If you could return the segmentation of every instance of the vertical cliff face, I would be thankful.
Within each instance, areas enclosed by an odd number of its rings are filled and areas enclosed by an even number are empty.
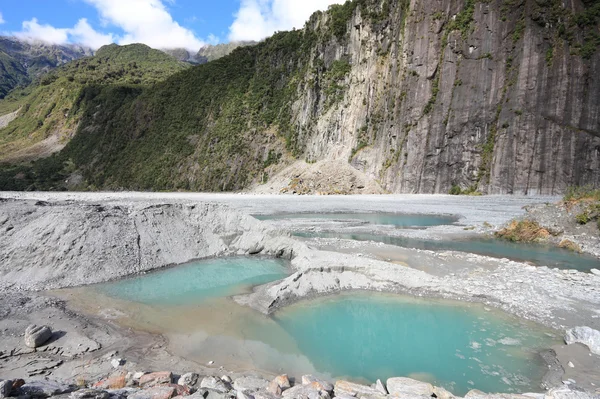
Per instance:
[[[573,184],[600,184],[600,90],[598,45],[597,4],[585,4],[579,0],[561,2],[550,0],[491,0],[486,2],[470,0],[412,0],[404,1],[357,2],[343,6],[353,14],[340,35],[320,41],[311,54],[310,66],[293,107],[293,119],[301,154],[308,160],[347,159],[355,166],[381,182],[391,192],[447,192],[455,185],[492,194],[502,193],[553,194]],[[307,27],[318,34],[336,24],[332,11],[314,16]],[[340,69],[338,76],[330,71]]]

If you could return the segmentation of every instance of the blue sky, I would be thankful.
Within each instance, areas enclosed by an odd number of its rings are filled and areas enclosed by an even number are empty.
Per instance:
[[[111,42],[122,44],[142,42],[156,48],[168,48],[181,47],[196,50],[203,45],[236,40],[261,40],[276,31],[302,27],[312,12],[326,9],[331,4],[344,2],[341,0],[129,0],[1,0],[0,5],[0,34],[13,35],[29,41],[41,40],[56,44],[79,43],[95,48]]]

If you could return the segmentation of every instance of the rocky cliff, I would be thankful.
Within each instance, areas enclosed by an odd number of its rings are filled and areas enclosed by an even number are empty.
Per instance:
[[[367,18],[360,7],[355,8],[342,41],[332,40],[317,47],[312,56],[328,65],[337,59],[346,61],[352,66],[343,81],[344,89],[338,105],[327,110],[318,84],[308,88],[295,103],[294,123],[308,159],[350,157],[352,164],[379,179],[392,192],[448,192],[453,185],[494,193],[553,194],[572,184],[600,183],[600,141],[599,108],[600,82],[595,71],[599,68],[597,20],[575,17],[590,14],[591,6],[598,17],[598,2],[586,5],[580,1],[568,1],[563,8],[558,1],[413,1],[382,3],[387,15],[375,23]],[[309,27],[317,31],[332,16],[324,14],[312,19]]]
[[[448,193],[452,188],[487,193],[557,194],[570,185],[600,185],[600,78],[599,34],[600,4],[597,0],[427,0],[356,0],[313,15],[303,30],[279,33],[257,45],[237,49],[229,56],[191,69],[135,96],[116,91],[90,99],[80,132],[57,160],[74,162],[89,188],[236,190],[267,179],[294,161],[346,161],[393,193]]]

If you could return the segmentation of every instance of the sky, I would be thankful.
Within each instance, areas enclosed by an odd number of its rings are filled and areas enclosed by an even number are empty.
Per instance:
[[[301,28],[313,12],[327,9],[329,5],[342,3],[346,0],[0,0],[0,34],[14,36],[31,41],[39,40],[55,44],[80,44],[96,49],[106,44],[115,43],[120,44],[143,43],[155,48],[185,48],[194,52],[204,45],[246,40],[258,41],[279,31]]]

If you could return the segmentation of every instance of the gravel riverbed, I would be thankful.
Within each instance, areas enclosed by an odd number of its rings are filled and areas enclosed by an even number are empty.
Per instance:
[[[236,297],[236,301],[265,313],[302,299],[355,289],[396,292],[480,302],[561,331],[583,324],[600,330],[600,275],[533,266],[508,260],[450,251],[438,252],[404,249],[373,243],[358,243],[345,240],[297,240],[286,232],[295,225],[278,221],[260,222],[247,214],[272,214],[286,212],[383,212],[456,215],[457,224],[413,230],[408,234],[435,239],[482,232],[524,215],[524,207],[556,201],[553,197],[465,197],[410,195],[343,197],[311,197],[160,193],[0,193],[0,260],[2,307],[0,325],[3,339],[0,348],[0,378],[15,378],[14,373],[72,378],[83,364],[91,364],[89,374],[97,376],[109,372],[100,358],[115,347],[141,367],[156,369],[180,361],[169,354],[167,343],[149,335],[124,330],[106,320],[95,319],[69,310],[68,303],[34,291],[77,286],[109,280],[195,259],[215,256],[260,254],[290,258],[295,272],[284,280],[257,288],[254,293]],[[47,316],[46,324],[59,321],[65,334],[50,350],[40,353],[23,349],[20,335],[28,323],[42,324]],[[576,387],[594,391],[593,382],[600,380],[597,371],[577,378]]]

